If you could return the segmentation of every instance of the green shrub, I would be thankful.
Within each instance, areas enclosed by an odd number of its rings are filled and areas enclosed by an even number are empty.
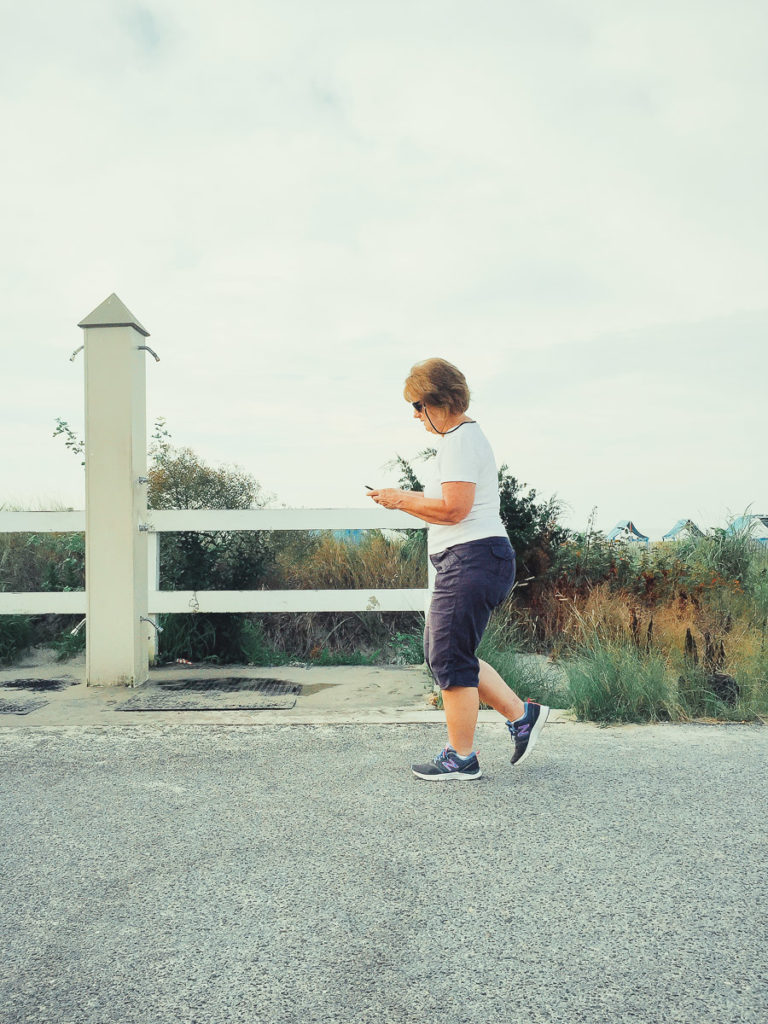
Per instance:
[[[225,614],[188,613],[162,615],[158,617],[158,623],[164,631],[158,634],[158,662],[171,662],[181,659],[197,662],[224,663],[240,663],[244,660],[241,640],[242,628],[241,616]]]
[[[33,632],[31,619],[27,616],[18,616],[0,615],[0,664],[11,664],[19,658],[31,645],[33,641]]]
[[[645,544],[620,541],[608,541],[601,532],[591,533],[578,533],[559,547],[554,558],[551,575],[557,586],[577,590],[585,590],[606,582],[613,592],[624,592],[639,598],[649,604],[673,599],[680,585],[692,585],[690,569],[674,544],[649,546]]]
[[[175,590],[237,590],[254,589],[263,584],[272,556],[269,532],[251,531],[217,531],[207,532],[188,531],[162,534],[160,544],[161,588]],[[210,467],[189,449],[156,443],[151,450],[153,461],[149,470],[148,505],[149,509],[250,509],[263,507],[270,498],[252,476],[237,467]]]
[[[276,649],[266,636],[263,624],[258,620],[247,620],[242,624],[241,641],[241,646],[243,658],[248,664],[259,666],[268,666],[281,664],[288,660],[286,655]]]
[[[424,663],[423,640],[423,628],[420,633],[414,633],[397,631],[388,644],[391,651],[391,662],[397,665],[409,665],[420,664]]]
[[[85,624],[73,635],[71,626],[67,627],[49,642],[51,647],[55,652],[55,661],[62,662],[83,653],[86,648],[86,636],[87,628]]]

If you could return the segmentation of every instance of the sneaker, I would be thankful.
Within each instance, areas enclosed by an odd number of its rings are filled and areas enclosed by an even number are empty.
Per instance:
[[[522,763],[531,752],[536,743],[547,720],[550,708],[533,701],[525,701],[525,716],[514,724],[507,719],[506,723],[515,746],[511,761],[513,765]]]
[[[480,778],[482,774],[476,753],[474,753],[466,760],[461,759],[455,750],[449,745],[428,764],[412,765],[412,772],[418,778],[429,780],[446,780],[455,779],[464,780]]]

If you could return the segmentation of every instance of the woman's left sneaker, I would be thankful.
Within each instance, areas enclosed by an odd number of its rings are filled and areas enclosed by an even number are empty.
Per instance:
[[[412,765],[412,772],[416,777],[430,781],[455,779],[464,780],[481,778],[481,772],[477,756],[474,752],[464,761],[451,746],[447,746],[428,764]]]
[[[525,713],[522,719],[514,723],[507,720],[506,724],[515,746],[511,761],[513,765],[522,763],[531,752],[539,737],[549,714],[550,708],[532,701],[525,701]]]

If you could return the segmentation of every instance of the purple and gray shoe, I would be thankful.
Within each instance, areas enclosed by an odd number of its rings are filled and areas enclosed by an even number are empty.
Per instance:
[[[531,752],[536,743],[547,720],[551,708],[532,701],[526,701],[524,716],[514,724],[507,719],[506,724],[514,744],[514,752],[510,760],[513,765],[522,763]]]
[[[462,780],[476,779],[481,777],[481,771],[476,752],[474,752],[466,759],[460,757],[454,749],[449,745],[428,764],[412,765],[412,772],[418,778],[430,781],[447,780],[455,779]]]

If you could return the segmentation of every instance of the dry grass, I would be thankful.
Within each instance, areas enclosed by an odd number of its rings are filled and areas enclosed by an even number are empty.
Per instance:
[[[409,589],[426,587],[426,561],[412,557],[404,540],[390,539],[373,530],[359,543],[351,543],[330,533],[324,533],[316,537],[290,539],[278,552],[275,561],[276,573],[281,586],[291,589]]]

